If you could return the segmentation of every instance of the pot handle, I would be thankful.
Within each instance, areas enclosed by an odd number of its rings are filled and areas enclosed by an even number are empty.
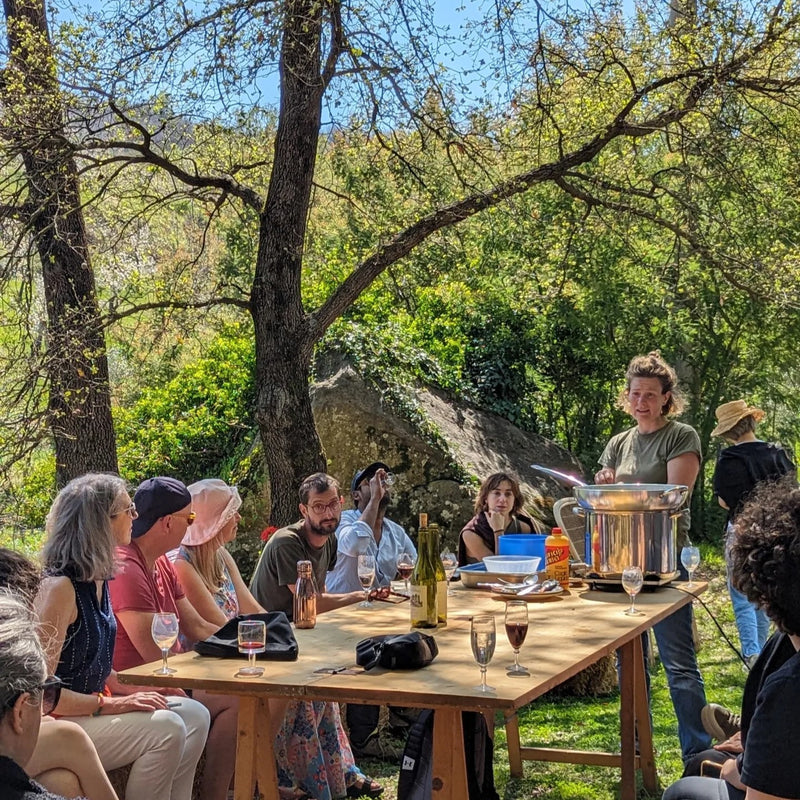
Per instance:
[[[673,492],[678,491],[684,497],[688,491],[688,487],[680,485],[673,488],[666,490],[661,493],[660,497],[665,497],[669,494]]]
[[[580,516],[586,516],[586,509],[578,505],[572,506],[572,514]]]

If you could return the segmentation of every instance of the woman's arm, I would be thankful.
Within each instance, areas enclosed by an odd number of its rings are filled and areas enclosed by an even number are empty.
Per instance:
[[[669,460],[667,463],[667,483],[683,485],[687,486],[691,492],[698,476],[700,467],[700,459],[698,454],[693,452],[687,452]]]
[[[461,532],[461,537],[464,543],[467,554],[470,558],[481,560],[486,556],[495,555],[489,548],[478,534],[471,530],[466,529]]]
[[[266,610],[257,602],[243,580],[237,565],[231,554],[227,550],[223,548],[221,552],[235,588],[240,613],[246,614],[255,613],[261,613]]]
[[[203,582],[199,574],[192,564],[181,558],[177,558],[173,566],[188,600],[201,617],[220,628],[227,622],[227,618],[215,601],[211,593]]]

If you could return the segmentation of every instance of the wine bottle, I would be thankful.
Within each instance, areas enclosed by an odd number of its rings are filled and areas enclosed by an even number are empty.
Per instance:
[[[421,513],[417,544],[418,556],[410,581],[410,620],[412,628],[434,628],[438,625],[437,604],[437,584],[435,567],[431,559],[430,550],[430,532],[427,525],[427,514]]]
[[[316,611],[317,589],[312,569],[312,562],[307,560],[297,561],[297,578],[293,600],[293,620],[296,628],[305,629],[314,628],[316,623]]]
[[[440,546],[441,540],[439,527],[434,522],[428,527],[429,535],[429,544],[431,551],[431,559],[434,563],[437,586],[437,615],[438,625],[443,626],[447,625],[447,599],[448,585],[447,576],[440,557]]]

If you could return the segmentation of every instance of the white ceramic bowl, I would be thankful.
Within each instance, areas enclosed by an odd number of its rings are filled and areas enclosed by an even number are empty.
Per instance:
[[[488,572],[495,573],[527,574],[537,572],[541,559],[538,557],[533,557],[521,555],[498,555],[484,557],[483,561]]]

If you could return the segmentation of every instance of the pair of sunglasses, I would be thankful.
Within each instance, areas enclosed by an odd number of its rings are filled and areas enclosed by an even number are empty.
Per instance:
[[[3,707],[3,710],[11,708],[22,694],[28,693],[33,696],[40,695],[41,699],[41,712],[43,716],[51,714],[59,702],[62,686],[62,682],[58,677],[52,676],[48,676],[44,683],[24,690],[6,701]]]

